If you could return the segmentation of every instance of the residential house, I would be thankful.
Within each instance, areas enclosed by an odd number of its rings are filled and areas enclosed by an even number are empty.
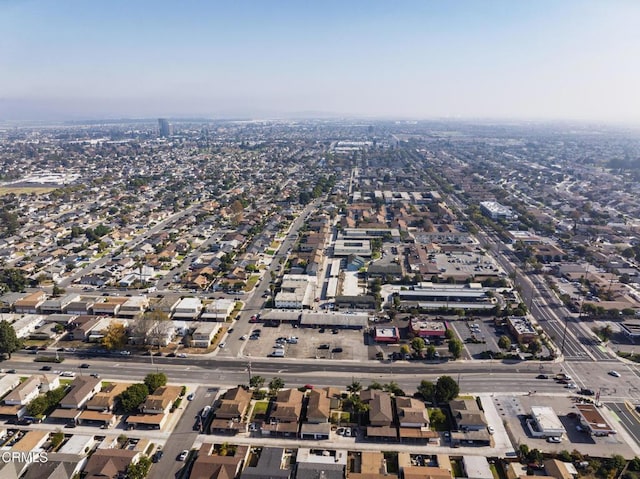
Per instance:
[[[331,401],[328,395],[328,391],[324,389],[314,389],[308,392],[306,416],[306,422],[302,424],[300,435],[302,439],[325,440],[330,438],[331,426],[330,419],[331,411],[330,407]]]
[[[70,385],[70,389],[65,396],[60,402],[60,408],[67,409],[81,409],[90,398],[95,394],[101,390],[102,384],[101,379],[90,376],[77,376]]]
[[[89,458],[84,469],[84,479],[118,479],[124,476],[129,465],[137,463],[141,456],[141,452],[127,449],[97,449]]]
[[[22,479],[66,479],[80,476],[80,472],[87,462],[87,458],[79,454],[71,454],[55,452],[49,452],[47,455],[47,461],[36,461],[31,463],[28,468]],[[2,474],[0,471],[0,476],[3,477]]]
[[[273,479],[290,479],[292,472],[289,462],[291,456],[285,452],[285,448],[275,447],[264,447],[255,451],[259,456],[255,465],[246,467],[242,472],[240,479],[262,479],[266,478]]]
[[[251,390],[240,386],[229,390],[225,393],[215,412],[215,416],[211,424],[211,431],[219,433],[230,433],[234,434],[246,427],[245,416],[250,405],[252,394]]]
[[[387,462],[382,452],[374,451],[365,451],[355,454],[359,455],[359,460],[351,462],[353,468],[349,471],[347,475],[349,479],[396,479],[398,478],[397,474],[389,473],[387,466]]]
[[[367,390],[361,392],[360,396],[363,402],[369,404],[369,425],[366,432],[368,438],[379,440],[397,440],[397,431],[394,423],[394,419],[391,395],[387,392],[378,390]]]
[[[201,313],[203,307],[202,303],[199,298],[189,297],[182,299],[178,304],[175,309],[173,313],[173,318],[176,319],[194,320],[198,318]]]
[[[395,400],[399,426],[399,437],[402,442],[419,442],[436,441],[439,437],[438,432],[429,430],[429,417],[428,412],[423,402],[414,398],[404,397],[396,397]]]
[[[42,314],[46,314],[65,313],[68,306],[72,303],[80,300],[80,295],[75,293],[71,293],[59,298],[51,298],[43,302],[40,306],[40,310]]]
[[[76,318],[72,324],[73,329],[68,333],[69,339],[76,341],[87,341],[91,332],[100,322],[102,318],[95,316],[89,316],[83,315]]]
[[[178,386],[161,386],[148,396],[145,401],[140,407],[140,411],[144,414],[167,414],[173,404],[180,396],[182,388]]]
[[[205,323],[198,326],[192,334],[191,347],[202,348],[206,348],[210,347],[213,339],[220,328],[220,324],[216,323]]]
[[[220,455],[220,448],[211,443],[203,443],[200,447],[197,457],[192,467],[189,479],[233,479],[239,474],[248,455],[249,447],[244,445],[240,446],[232,446],[235,450],[227,446],[226,451],[227,455]],[[233,451],[232,455],[228,454]]]
[[[304,394],[297,389],[288,389],[279,391],[272,406],[268,424],[264,424],[262,428],[262,434],[265,435],[291,437],[297,437],[298,433],[298,424],[300,419]]]
[[[45,302],[46,298],[46,293],[43,291],[35,291],[37,292],[30,293],[15,302],[13,307],[15,312],[21,314],[35,314],[39,312],[39,308],[41,304]]]
[[[9,405],[26,405],[38,396],[40,392],[41,377],[38,375],[33,375],[13,389],[3,400],[4,404]]]

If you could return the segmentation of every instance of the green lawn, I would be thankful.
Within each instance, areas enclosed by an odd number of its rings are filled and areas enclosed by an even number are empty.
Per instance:
[[[264,416],[266,413],[268,409],[269,403],[269,401],[257,401],[254,406],[254,408],[252,414],[252,419],[260,415]]]
[[[253,289],[259,279],[259,275],[253,275],[249,277],[249,278],[244,289],[245,291],[249,291]]]

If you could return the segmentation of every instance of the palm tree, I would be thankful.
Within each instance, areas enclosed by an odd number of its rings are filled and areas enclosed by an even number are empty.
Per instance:
[[[351,384],[346,387],[347,391],[352,395],[354,395],[358,393],[362,390],[362,384],[358,381],[354,380]]]

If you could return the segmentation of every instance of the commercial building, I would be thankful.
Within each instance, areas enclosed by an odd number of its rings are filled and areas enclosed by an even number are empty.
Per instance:
[[[528,343],[538,338],[538,334],[535,328],[528,318],[524,317],[507,317],[507,326],[512,335],[516,338],[518,343]]]
[[[390,327],[386,328],[382,327],[375,327],[374,330],[374,341],[382,343],[398,343],[400,339],[399,331],[397,327]]]
[[[607,436],[611,434],[615,434],[616,430],[602,414],[594,404],[576,404],[575,406],[578,412],[581,424],[586,430],[586,431],[595,436]]]
[[[486,293],[493,289],[483,287],[478,283],[472,283],[461,285],[439,284],[428,282],[424,282],[410,290],[399,291],[397,294],[401,302],[405,306],[416,306],[422,309],[429,309],[452,308],[469,310],[490,309],[495,307],[495,299]]]
[[[441,321],[431,321],[418,318],[411,318],[409,324],[409,329],[412,334],[421,338],[440,339],[445,339],[447,327],[445,322]]]
[[[369,240],[345,239],[339,239],[335,241],[334,248],[334,256],[340,257],[344,256],[357,255],[363,257],[370,257],[372,253],[370,242]]]
[[[551,407],[539,406],[531,406],[531,413],[532,419],[527,420],[527,426],[532,436],[545,438],[552,437],[560,437],[567,432],[556,413]]]
[[[480,203],[480,209],[483,214],[494,220],[500,220],[504,219],[508,220],[516,218],[517,215],[514,213],[512,209],[497,202],[493,201],[484,201]]]

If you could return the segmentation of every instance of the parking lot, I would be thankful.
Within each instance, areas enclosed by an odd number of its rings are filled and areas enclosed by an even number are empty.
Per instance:
[[[266,326],[257,322],[252,328],[251,332],[244,341],[243,354],[255,357],[273,357],[327,359],[362,360],[367,358],[367,347],[364,343],[362,331],[354,330],[321,328],[316,329],[310,328],[295,328],[291,325],[285,324],[275,327]],[[277,349],[284,353],[276,353]],[[251,339],[257,335],[257,339]],[[259,335],[254,333],[260,331]]]
[[[602,437],[594,437],[585,432],[579,430],[579,421],[576,415],[575,403],[570,396],[540,396],[534,394],[522,396],[495,396],[493,400],[496,408],[509,432],[514,444],[527,444],[531,449],[536,448],[543,452],[557,453],[563,450],[577,450],[585,455],[598,456],[604,449],[610,454],[620,454],[626,457],[633,457],[633,452],[631,448],[623,439],[622,435],[618,434]],[[553,408],[564,427],[566,431],[562,438],[561,442],[556,444],[547,442],[545,438],[538,438],[530,436],[525,422],[527,415],[531,413],[531,406],[548,406]],[[611,413],[605,408],[601,408],[602,413],[611,417]]]
[[[454,330],[456,334],[464,344],[465,348],[465,357],[468,359],[476,358],[477,359],[481,358],[483,352],[489,350],[497,352],[501,350],[498,346],[499,337],[505,334],[510,335],[501,328],[496,328],[493,323],[492,318],[475,318],[475,319],[452,321],[448,323]]]

